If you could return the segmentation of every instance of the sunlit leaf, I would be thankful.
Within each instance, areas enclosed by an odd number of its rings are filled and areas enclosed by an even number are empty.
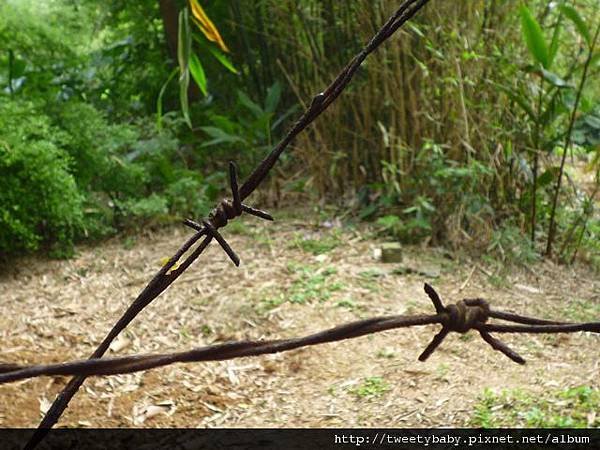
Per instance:
[[[548,47],[544,38],[542,30],[539,24],[525,5],[521,5],[520,12],[522,31],[524,37],[528,48],[534,59],[547,69],[549,68],[549,52]]]
[[[204,69],[199,59],[196,54],[192,53],[190,57],[189,64],[189,69],[196,83],[204,95],[207,95],[207,81]]]
[[[564,4],[560,6],[561,11],[567,18],[573,22],[579,33],[590,47],[592,40],[591,35],[587,26],[575,8],[570,5]]]
[[[217,44],[222,51],[229,52],[229,50],[225,44],[219,32],[213,23],[206,14],[200,5],[197,0],[189,0],[195,22],[198,27],[207,39]]]

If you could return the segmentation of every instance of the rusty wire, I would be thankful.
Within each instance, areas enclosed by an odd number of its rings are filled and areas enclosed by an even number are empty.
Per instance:
[[[517,333],[559,333],[583,331],[600,333],[600,322],[578,323],[557,322],[524,316],[512,313],[493,310],[484,299],[464,299],[455,304],[444,306],[437,292],[429,285],[425,283],[425,290],[435,307],[436,314],[407,316],[401,315],[367,319],[349,323],[303,337],[287,339],[231,342],[196,348],[188,351],[159,354],[135,355],[122,357],[84,360],[54,364],[13,367],[3,374],[0,367],[0,384],[41,376],[71,375],[69,376],[102,376],[129,373],[180,363],[219,361],[242,357],[255,356],[282,352],[309,346],[345,340],[392,329],[435,324],[443,325],[441,331],[437,333],[419,357],[419,361],[425,361],[436,350],[443,340],[450,332],[465,333],[471,330],[477,330],[484,341],[494,349],[504,354],[516,363],[525,364],[525,360],[517,353],[500,340],[492,336],[490,332]],[[516,325],[487,324],[489,317],[517,323]]]
[[[260,185],[283,152],[296,136],[309,126],[342,93],[366,57],[376,49],[406,22],[414,16],[430,0],[404,0],[395,12],[364,47],[346,66],[326,89],[314,97],[309,107],[301,116],[281,141],[256,168],[240,188],[237,187],[237,175],[234,163],[229,166],[232,201],[223,200],[201,224],[189,219],[183,222],[197,232],[188,239],[156,274],[135,300],[131,304],[91,355],[90,360],[102,358],[113,340],[135,319],[137,315],[166,289],[198,258],[214,238],[221,246],[237,267],[240,259],[217,230],[245,212],[272,221],[271,216],[264,212],[250,207],[242,203]],[[49,430],[59,419],[71,400],[85,380],[86,375],[78,375],[72,379],[59,394],[49,409],[25,448],[32,449],[42,440]],[[179,266],[175,267],[179,260],[203,237],[205,238],[191,251]],[[7,367],[0,365],[0,373],[9,373]]]

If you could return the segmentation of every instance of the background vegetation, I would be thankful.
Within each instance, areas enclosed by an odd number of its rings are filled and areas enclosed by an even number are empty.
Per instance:
[[[384,0],[325,0],[187,1],[9,0],[0,4],[0,253],[5,257],[42,248],[57,256],[68,256],[79,239],[97,239],[128,229],[158,225],[208,212],[223,185],[226,160],[235,158],[245,175],[265,154],[309,98],[324,87],[398,5]],[[457,2],[436,0],[369,60],[342,98],[296,142],[261,193],[263,203],[286,204],[309,200],[342,208],[362,220],[375,221],[382,230],[405,242],[430,242],[526,263],[544,254],[571,263],[579,258],[600,266],[600,216],[597,209],[600,180],[600,17],[595,0],[529,1],[480,0]]]

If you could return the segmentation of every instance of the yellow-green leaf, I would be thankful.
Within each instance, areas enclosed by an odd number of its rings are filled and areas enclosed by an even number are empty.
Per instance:
[[[192,53],[190,59],[189,64],[189,68],[193,78],[200,89],[204,95],[207,95],[207,81],[204,69],[199,59],[195,53]]]

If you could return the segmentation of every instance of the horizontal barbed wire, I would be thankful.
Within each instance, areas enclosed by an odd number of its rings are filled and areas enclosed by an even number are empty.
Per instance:
[[[43,376],[69,375],[84,376],[101,376],[129,373],[171,365],[177,363],[186,363],[216,361],[283,352],[305,347],[344,340],[393,329],[434,324],[442,324],[442,330],[434,336],[431,342],[418,358],[424,362],[436,349],[449,332],[465,333],[471,330],[477,330],[485,342],[517,363],[524,364],[525,360],[501,341],[491,335],[490,332],[514,333],[560,333],[584,331],[600,333],[600,322],[578,323],[559,322],[529,317],[507,312],[493,310],[484,299],[465,299],[455,304],[444,306],[437,292],[429,285],[425,283],[425,291],[432,301],[437,314],[408,316],[402,315],[374,318],[357,321],[299,338],[268,340],[231,342],[196,348],[189,351],[98,359],[92,359],[46,365],[18,366],[12,365],[4,374],[0,364],[0,384]],[[487,324],[489,317],[513,322],[518,325]]]

